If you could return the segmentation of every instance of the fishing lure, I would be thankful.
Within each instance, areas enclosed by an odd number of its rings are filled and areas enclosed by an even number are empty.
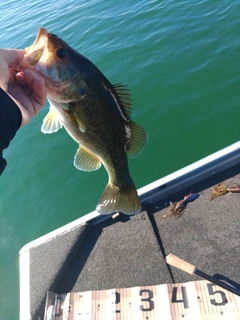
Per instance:
[[[175,202],[172,205],[170,209],[167,214],[166,214],[161,218],[164,218],[168,216],[173,215],[176,217],[180,216],[182,212],[185,208],[188,202],[192,202],[193,201],[197,198],[198,198],[199,194],[190,192],[190,194],[186,195],[181,201]]]
[[[240,185],[238,184],[237,184],[234,186],[228,186],[228,187],[220,183],[217,186],[212,188],[213,191],[211,195],[210,200],[212,200],[219,196],[223,195],[230,192],[231,193],[240,193]]]

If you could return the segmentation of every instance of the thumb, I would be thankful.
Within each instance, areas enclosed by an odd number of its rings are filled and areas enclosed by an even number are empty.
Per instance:
[[[13,68],[17,66],[20,61],[21,60],[22,60],[26,52],[25,50],[7,49],[0,49],[0,53],[4,58],[6,62],[7,63],[9,68]]]

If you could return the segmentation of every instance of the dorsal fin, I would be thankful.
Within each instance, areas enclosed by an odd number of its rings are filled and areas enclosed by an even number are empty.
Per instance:
[[[127,86],[120,83],[116,83],[118,84],[113,85],[115,91],[120,101],[119,101],[121,104],[121,108],[122,106],[124,110],[126,115],[129,119],[131,118],[132,108],[132,104],[131,95],[129,90]]]

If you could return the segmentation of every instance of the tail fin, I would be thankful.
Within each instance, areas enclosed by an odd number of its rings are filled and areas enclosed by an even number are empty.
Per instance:
[[[109,214],[115,212],[121,212],[128,215],[136,214],[141,211],[141,206],[139,198],[136,190],[134,184],[130,185],[127,189],[121,190],[118,186],[114,185],[109,182],[104,191],[102,195],[96,208],[97,211],[102,214]]]

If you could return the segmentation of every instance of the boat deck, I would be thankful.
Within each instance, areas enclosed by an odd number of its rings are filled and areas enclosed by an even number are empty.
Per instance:
[[[33,320],[43,319],[46,295],[47,291],[59,293],[99,290],[184,282],[201,279],[168,265],[165,261],[166,254],[172,253],[193,264],[200,270],[211,275],[216,275],[227,280],[240,290],[240,193],[229,193],[210,201],[210,197],[213,187],[220,183],[227,185],[240,184],[240,148],[236,148],[229,156],[216,157],[175,176],[174,180],[170,177],[153,186],[150,191],[140,190],[140,196],[143,208],[140,214],[133,216],[121,215],[115,219],[97,215],[93,212],[93,218],[86,221],[80,219],[78,223],[72,224],[24,247],[20,252],[21,284],[21,320],[25,315],[27,308]],[[180,216],[171,215],[164,218],[168,213],[172,202],[179,201],[192,191],[199,194],[198,198],[188,204]]]

